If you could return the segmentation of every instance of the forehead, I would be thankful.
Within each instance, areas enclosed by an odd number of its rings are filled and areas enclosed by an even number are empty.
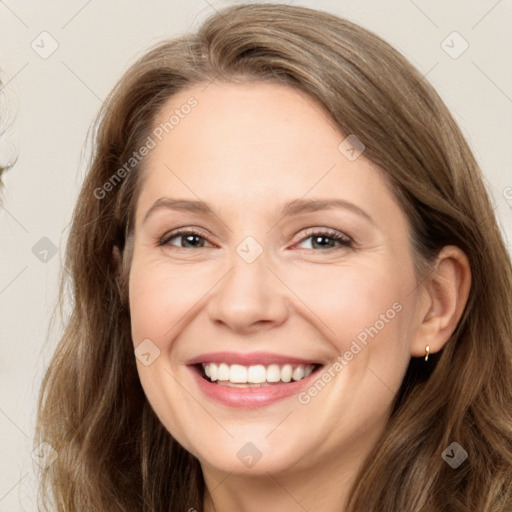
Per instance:
[[[164,195],[204,200],[214,205],[227,199],[234,210],[241,214],[252,205],[257,209],[270,208],[297,198],[337,197],[366,204],[373,195],[373,206],[386,208],[393,199],[378,169],[362,155],[354,160],[349,160],[344,152],[347,144],[346,139],[320,104],[304,93],[285,85],[270,83],[227,84],[214,82],[186,89],[172,97],[161,110],[155,120],[153,133],[160,127],[160,137],[145,162],[145,177],[138,204],[146,205]]]

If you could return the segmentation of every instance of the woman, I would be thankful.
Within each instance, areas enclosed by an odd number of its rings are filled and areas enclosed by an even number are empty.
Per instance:
[[[41,388],[37,442],[47,442],[59,455],[42,473],[42,490],[54,496],[55,510],[192,511],[314,510],[356,512],[409,511],[502,511],[512,506],[512,384],[511,265],[477,164],[463,136],[437,93],[401,55],[373,34],[349,22],[319,11],[283,5],[245,5],[228,8],[205,22],[198,32],[159,44],[130,68],[109,96],[98,119],[95,152],[76,207],[67,250],[67,266],[72,282],[73,312]]]

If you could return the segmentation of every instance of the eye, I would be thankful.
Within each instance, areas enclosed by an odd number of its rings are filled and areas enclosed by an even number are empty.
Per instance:
[[[342,247],[352,247],[353,242],[350,238],[336,231],[328,230],[317,230],[315,231],[310,231],[299,243],[303,243],[307,240],[312,239],[311,248],[319,247],[325,250],[336,249],[335,244]]]
[[[310,249],[314,249],[319,247],[323,250],[335,249],[337,244],[342,247],[352,247],[353,242],[350,238],[336,231],[328,230],[311,231],[298,243],[303,243],[307,240],[311,239],[312,241]],[[178,249],[186,249],[201,248],[205,247],[205,242],[211,245],[201,233],[192,229],[188,229],[172,233],[164,236],[159,242],[158,246],[170,245]],[[177,245],[170,242],[176,238],[181,239],[181,243]]]
[[[158,245],[161,246],[167,245],[171,245],[180,249],[199,248],[204,247],[204,243],[207,239],[198,232],[190,229],[186,230],[180,231],[166,235],[161,239]],[[181,244],[177,246],[169,242],[176,238],[181,238]]]

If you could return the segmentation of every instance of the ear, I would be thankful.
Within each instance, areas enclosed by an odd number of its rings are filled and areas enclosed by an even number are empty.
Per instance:
[[[414,358],[426,355],[426,346],[430,346],[430,354],[441,350],[454,332],[461,317],[468,299],[471,283],[471,271],[469,261],[465,253],[459,248],[455,246],[445,246],[438,255],[433,272],[426,278],[421,287],[418,311],[418,319],[411,344],[411,354]]]

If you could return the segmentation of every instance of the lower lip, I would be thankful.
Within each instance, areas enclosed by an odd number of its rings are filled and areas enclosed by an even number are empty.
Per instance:
[[[220,403],[231,407],[246,408],[255,408],[264,407],[284,399],[300,393],[302,389],[310,385],[311,380],[316,376],[318,370],[299,381],[287,383],[280,383],[272,384],[267,386],[242,388],[216,384],[209,381],[202,377],[199,371],[193,367],[188,367],[192,373],[201,391],[207,397]]]

